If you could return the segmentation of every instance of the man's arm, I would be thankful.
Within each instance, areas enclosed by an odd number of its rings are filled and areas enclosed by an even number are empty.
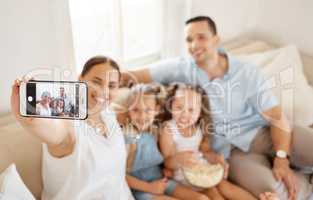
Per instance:
[[[290,127],[288,121],[286,117],[283,113],[277,99],[272,91],[272,84],[267,80],[262,72],[256,67],[251,67],[249,77],[247,81],[248,83],[247,90],[249,101],[254,108],[261,114],[264,119],[268,121],[270,126],[273,145],[275,151],[282,150],[289,153],[290,149],[291,139],[291,132]]]
[[[184,81],[183,73],[185,68],[184,67],[188,66],[188,62],[186,60],[182,60],[178,58],[172,58],[174,59],[169,59],[163,60],[159,62],[150,64],[149,65],[139,69],[135,70],[124,71],[122,72],[121,83],[122,86],[130,86],[130,84],[143,83],[157,82],[163,84],[167,84],[174,81]]]
[[[291,148],[292,131],[287,119],[278,105],[262,113],[262,116],[270,122],[271,135],[273,144],[274,151],[282,150],[290,154]],[[297,194],[298,190],[298,186],[297,179],[294,173],[290,168],[290,163],[288,159],[281,158],[275,157],[273,164],[273,173],[277,181],[282,181],[285,185],[288,190],[289,194],[289,198],[293,200],[296,199]]]
[[[292,135],[290,126],[286,117],[282,111],[278,101],[277,100],[272,91],[273,85],[269,82],[258,68],[249,68],[253,69],[250,73],[248,81],[250,81],[250,88],[248,85],[248,90],[250,102],[255,109],[269,122],[271,135],[274,151],[284,151],[287,153],[291,153],[291,143]],[[297,189],[297,182],[296,177],[294,173],[290,168],[290,164],[288,159],[286,158],[275,156],[273,164],[273,174],[278,182],[283,182],[288,190],[290,199],[292,200],[296,199]]]
[[[283,150],[289,154],[290,152],[291,138],[291,128],[288,121],[286,117],[279,106],[276,106],[262,113],[262,115],[268,122],[269,120],[270,126],[271,136],[273,144],[273,147],[276,153],[279,150]]]
[[[123,71],[121,74],[121,85],[123,86],[127,86],[131,84],[144,83],[148,83],[152,82],[152,78],[150,74],[150,72],[148,68],[144,68],[144,69],[133,70],[129,71]]]

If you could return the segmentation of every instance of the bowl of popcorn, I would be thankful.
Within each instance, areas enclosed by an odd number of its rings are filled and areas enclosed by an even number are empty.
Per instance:
[[[201,188],[209,188],[213,187],[217,185],[222,181],[224,174],[224,169],[222,165],[220,164],[219,164],[200,163],[190,168],[183,168],[183,172],[186,179],[191,185]]]

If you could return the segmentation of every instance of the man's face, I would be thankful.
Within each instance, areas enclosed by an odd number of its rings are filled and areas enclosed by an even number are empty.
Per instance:
[[[199,22],[193,22],[187,25],[186,24],[185,31],[186,42],[188,50],[188,51],[193,58],[194,58],[197,63],[205,62],[212,58],[215,53],[216,53],[219,43],[219,38],[218,36],[213,34],[213,33],[210,29],[208,23],[205,21],[201,21]]]
[[[60,88],[60,95],[63,96],[64,96],[64,88]]]

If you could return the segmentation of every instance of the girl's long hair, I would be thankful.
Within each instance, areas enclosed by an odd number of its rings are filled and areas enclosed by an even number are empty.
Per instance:
[[[171,83],[167,88],[167,94],[166,103],[163,115],[162,114],[163,121],[166,121],[172,119],[171,107],[177,91],[182,90],[191,90],[196,92],[201,95],[201,101],[202,103],[201,108],[201,112],[199,118],[197,122],[197,125],[199,125],[202,131],[205,135],[210,135],[213,133],[213,129],[214,129],[212,120],[211,113],[210,105],[208,96],[204,89],[197,85],[197,86],[181,83]]]

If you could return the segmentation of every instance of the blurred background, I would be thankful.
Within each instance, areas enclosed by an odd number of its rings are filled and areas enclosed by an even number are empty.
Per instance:
[[[312,24],[313,14],[313,0],[238,0],[234,1],[222,0],[87,0],[0,0],[0,67],[1,71],[0,76],[0,116],[10,111],[9,101],[11,86],[14,79],[28,73],[45,79],[66,80],[75,80],[84,63],[89,57],[100,54],[109,56],[117,60],[123,69],[144,66],[162,59],[187,54],[184,45],[184,23],[188,18],[198,15],[208,15],[216,21],[219,33],[223,42],[235,40],[239,37],[248,37],[252,39],[262,39],[277,45],[289,43],[295,44],[302,53],[313,57],[313,28]]]

